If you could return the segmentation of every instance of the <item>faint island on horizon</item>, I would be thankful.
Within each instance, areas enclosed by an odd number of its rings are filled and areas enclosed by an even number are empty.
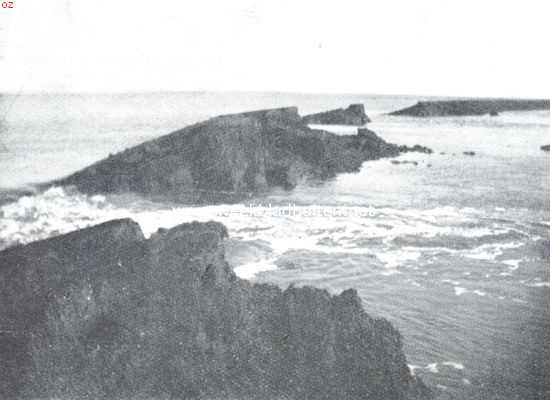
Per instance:
[[[497,116],[499,113],[509,111],[525,111],[546,110],[550,110],[550,100],[528,99],[462,99],[456,100],[420,101],[412,106],[389,113],[389,115],[400,116],[429,117],[458,116],[471,116],[486,115]]]

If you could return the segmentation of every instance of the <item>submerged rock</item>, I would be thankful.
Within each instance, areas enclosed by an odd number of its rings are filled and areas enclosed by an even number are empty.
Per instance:
[[[333,177],[337,173],[358,171],[363,161],[394,156],[399,153],[397,146],[387,143],[377,136],[337,135],[325,131],[311,129],[303,122],[295,107],[220,116],[144,143],[113,155],[67,177],[48,184],[51,185],[74,185],[83,193],[116,193],[131,192],[151,196],[169,196],[184,202],[214,202],[238,200],[273,187],[293,188],[300,180],[311,178],[322,179]]]
[[[416,152],[427,154],[432,154],[433,150],[425,146],[422,146],[417,144],[413,146],[409,146],[403,145],[399,146],[399,150],[401,153]]]
[[[403,161],[397,160],[391,160],[391,163],[395,165],[406,164],[411,164],[415,166],[417,166],[420,164],[416,161],[404,160]],[[431,164],[428,165],[431,166]]]
[[[332,297],[326,291],[307,287],[282,290],[274,286],[250,283],[237,278],[224,258],[223,240],[227,235],[226,227],[216,222],[184,224],[169,230],[163,229],[146,240],[136,222],[127,219],[112,221],[65,235],[0,251],[0,355],[0,397],[7,399],[57,398],[64,399],[196,398],[285,399],[398,399],[430,397],[430,391],[408,371],[400,335],[387,320],[372,318],[362,310],[361,301],[353,289]]]
[[[474,156],[477,154],[473,151],[465,151],[464,150],[463,155],[470,156]]]
[[[543,145],[542,147],[541,145],[541,150],[545,151],[550,152],[550,145]]]
[[[366,124],[371,121],[366,114],[363,104],[351,104],[345,109],[342,108],[303,116],[303,121],[307,124],[332,125],[346,125],[361,126]]]
[[[390,115],[397,115],[421,117],[460,116],[490,115],[495,116],[501,112],[510,111],[525,111],[550,109],[550,100],[530,100],[508,99],[472,99],[470,100],[453,100],[431,101],[420,101],[415,105],[390,113]]]

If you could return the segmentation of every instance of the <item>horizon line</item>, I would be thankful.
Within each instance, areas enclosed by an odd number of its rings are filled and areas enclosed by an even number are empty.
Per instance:
[[[98,95],[102,96],[115,95],[136,95],[159,94],[180,94],[184,93],[193,94],[229,94],[233,93],[248,94],[304,95],[332,96],[336,95],[349,96],[390,97],[408,97],[460,99],[471,99],[504,100],[512,99],[529,100],[550,100],[550,97],[545,97],[505,96],[479,95],[469,96],[468,95],[428,94],[388,93],[348,92],[344,91],[340,92],[308,91],[266,90],[243,90],[237,89],[225,90],[203,89],[162,89],[148,90],[106,91],[84,90],[80,91],[50,90],[32,90],[28,91],[22,90],[0,90],[0,95]]]

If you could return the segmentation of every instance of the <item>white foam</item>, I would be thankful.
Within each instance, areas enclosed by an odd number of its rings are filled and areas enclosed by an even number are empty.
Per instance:
[[[424,368],[426,369],[430,372],[435,373],[439,373],[438,364],[439,363],[430,363]]]
[[[520,264],[523,261],[519,259],[512,259],[510,260],[503,260],[502,263],[511,267],[509,270],[512,271],[514,271],[518,269]]]
[[[100,195],[90,197],[79,194],[67,194],[63,188],[54,187],[38,195],[20,197],[17,201],[3,205],[0,209],[0,239],[6,247],[16,244],[23,244],[76,230],[112,219],[127,217],[129,212],[117,209],[105,201],[105,197]]]
[[[470,293],[475,294],[479,296],[483,297],[487,296],[487,293],[483,291],[478,289],[472,290],[467,289],[463,287],[457,286],[454,287],[455,293],[455,295],[460,296],[464,294]]]
[[[459,296],[463,294],[468,292],[469,291],[465,288],[457,286],[454,287],[455,295]]]
[[[513,298],[512,301],[516,303],[525,304],[529,303],[525,300],[517,298]]]
[[[389,269],[396,268],[405,264],[412,261],[417,261],[421,257],[422,253],[416,250],[412,250],[408,248],[403,248],[399,250],[384,252],[377,254],[377,258]]]
[[[526,284],[526,286],[538,288],[545,287],[550,287],[550,282],[536,282],[532,283]]]
[[[280,254],[292,249],[301,249],[336,253],[343,252],[357,254],[370,254],[373,250],[357,244],[365,240],[377,240],[386,244],[387,250],[379,251],[379,259],[389,268],[395,268],[419,259],[423,252],[414,247],[396,249],[392,244],[393,239],[403,235],[430,237],[452,233],[458,223],[471,222],[471,218],[464,217],[464,213],[474,213],[475,210],[463,210],[451,207],[440,207],[426,210],[410,209],[379,208],[368,206],[336,207],[346,216],[326,216],[323,212],[311,213],[312,209],[323,209],[328,207],[283,206],[253,207],[242,204],[199,207],[175,207],[156,204],[148,209],[132,204],[128,208],[112,205],[104,195],[87,196],[74,192],[67,192],[62,188],[52,188],[41,194],[22,197],[18,201],[1,206],[0,237],[6,247],[15,243],[24,243],[71,231],[116,218],[131,218],[140,224],[145,236],[149,236],[160,228],[169,228],[185,222],[196,221],[218,220],[227,226],[232,236],[238,235],[244,239],[262,239],[268,241],[275,252]],[[263,229],[244,229],[251,226],[257,226]],[[448,221],[452,226],[441,223],[441,219]],[[465,235],[474,231],[465,230]]]
[[[412,375],[415,375],[415,371],[419,369],[423,369],[435,374],[440,372],[438,367],[439,363],[437,362],[427,364],[425,367],[417,365],[412,364],[408,364],[409,369]],[[441,365],[451,367],[457,370],[464,370],[465,368],[463,364],[458,362],[450,361],[446,361],[441,363]]]
[[[277,266],[273,263],[276,259],[270,259],[272,260],[267,260],[259,262],[253,262],[244,264],[235,268],[234,267],[234,271],[237,276],[242,279],[250,280],[254,278],[254,276],[261,272],[276,270]]]
[[[422,367],[417,365],[409,364],[408,363],[408,367],[410,372],[412,376],[415,376],[415,370],[417,369],[421,369]]]
[[[474,249],[464,252],[465,257],[473,259],[488,261],[495,261],[499,257],[503,255],[505,250],[517,248],[523,246],[523,243],[519,242],[507,242],[509,243],[488,244],[484,244]]]
[[[442,365],[449,366],[453,368],[458,370],[462,370],[464,369],[464,365],[460,363],[451,361],[446,361],[442,363]]]

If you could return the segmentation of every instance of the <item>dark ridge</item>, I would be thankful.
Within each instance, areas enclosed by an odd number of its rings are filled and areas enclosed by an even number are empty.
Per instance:
[[[424,117],[457,116],[468,116],[485,115],[498,116],[499,112],[512,111],[522,111],[545,110],[550,109],[550,100],[531,100],[509,99],[474,99],[470,100],[454,100],[432,101],[420,101],[416,105],[389,113],[393,115]]]
[[[303,121],[307,124],[332,125],[345,125],[362,126],[371,121],[366,114],[363,104],[351,104],[345,109],[341,108],[303,116]]]
[[[354,290],[348,290],[335,297],[320,289],[291,287],[283,291],[275,286],[249,283],[236,277],[225,259],[223,240],[227,235],[226,227],[216,222],[184,224],[169,230],[161,230],[146,240],[136,223],[128,219],[113,221],[54,238],[16,247],[0,252],[0,399],[58,398],[63,399],[141,399],[148,398],[205,399],[413,399],[430,398],[431,394],[421,381],[410,375],[402,349],[401,336],[387,320],[371,318],[362,308],[360,299]]]
[[[182,202],[197,203],[209,203],[238,201],[274,187],[293,188],[300,181],[306,179],[326,179],[334,176],[338,173],[358,171],[364,161],[399,155],[397,146],[390,144],[373,134],[367,138],[354,135],[339,136],[325,131],[310,129],[302,120],[295,107],[277,109],[264,110],[221,116],[190,126],[115,154],[69,176],[41,186],[46,187],[52,185],[75,186],[80,191],[86,193],[117,193],[132,192],[148,196],[168,196]]]

